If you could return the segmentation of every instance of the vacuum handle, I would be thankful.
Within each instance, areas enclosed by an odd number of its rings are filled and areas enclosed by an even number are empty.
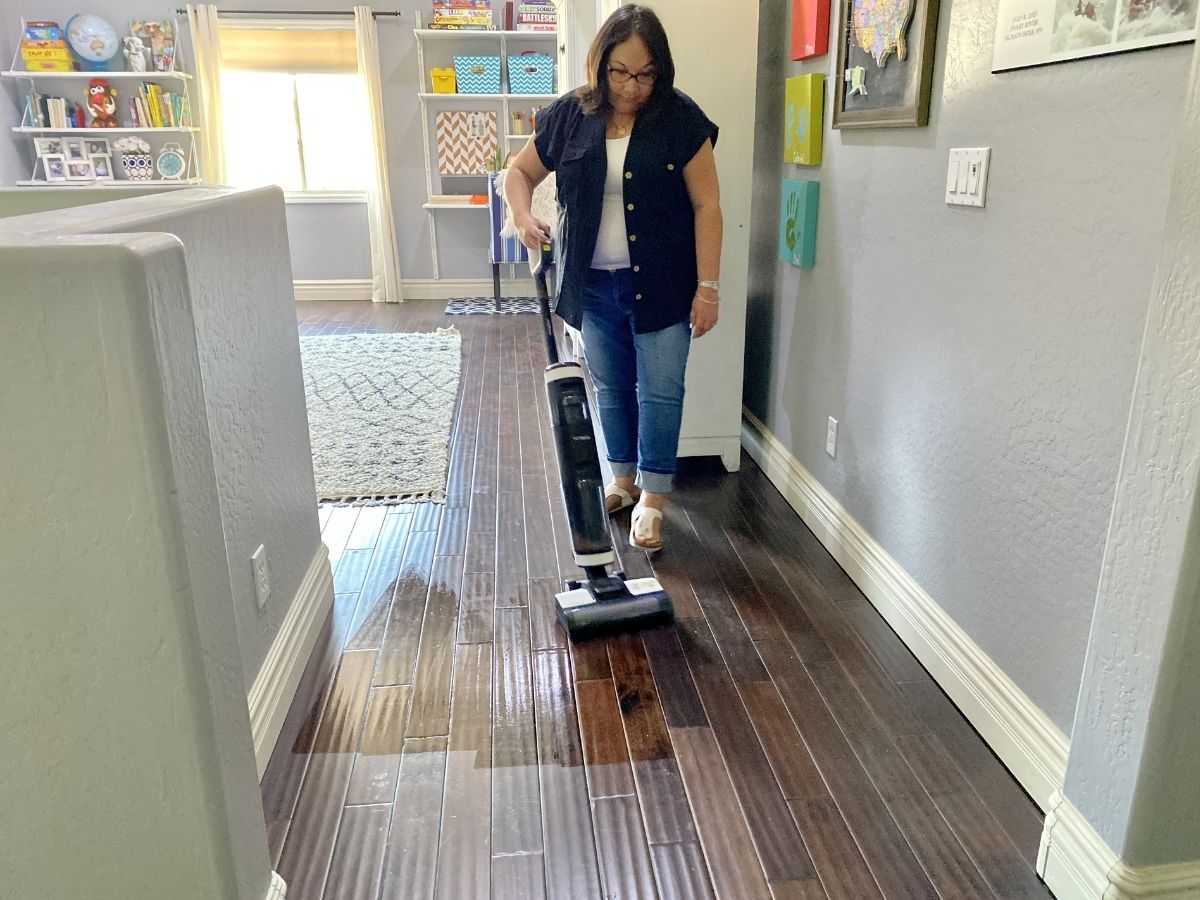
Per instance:
[[[549,364],[553,365],[559,363],[559,357],[554,332],[549,302],[549,293],[546,281],[546,271],[553,264],[552,244],[543,241],[540,248],[540,263],[535,273],[535,284],[542,320]]]

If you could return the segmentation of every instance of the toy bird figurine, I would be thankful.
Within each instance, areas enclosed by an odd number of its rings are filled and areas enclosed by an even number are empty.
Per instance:
[[[118,127],[118,122],[115,115],[116,109],[116,91],[103,79],[96,78],[90,81],[88,85],[87,105],[89,113],[93,116],[89,127],[100,128],[109,128]]]

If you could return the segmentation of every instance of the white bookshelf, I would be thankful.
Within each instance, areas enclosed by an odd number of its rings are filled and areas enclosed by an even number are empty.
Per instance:
[[[417,12],[414,33],[416,39],[424,155],[426,178],[426,201],[422,205],[428,216],[433,273],[435,279],[440,277],[438,256],[436,215],[447,210],[488,210],[488,205],[439,201],[435,197],[446,192],[441,185],[470,183],[472,179],[485,181],[481,190],[486,190],[486,175],[442,175],[438,173],[432,119],[440,109],[457,107],[467,103],[473,106],[497,107],[499,147],[507,154],[520,148],[516,142],[527,140],[530,134],[514,135],[508,133],[512,112],[529,110],[546,105],[558,98],[558,94],[470,93],[435,93],[430,90],[429,66],[450,66],[454,55],[498,55],[501,59],[502,71],[507,69],[507,55],[533,50],[556,57],[559,36],[557,32],[449,30],[422,28],[421,14]]]

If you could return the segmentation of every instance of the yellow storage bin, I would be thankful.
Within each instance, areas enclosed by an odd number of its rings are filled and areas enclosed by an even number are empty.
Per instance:
[[[445,68],[433,67],[430,72],[433,93],[448,94],[453,94],[457,92],[456,79],[455,71],[453,67],[443,67]]]

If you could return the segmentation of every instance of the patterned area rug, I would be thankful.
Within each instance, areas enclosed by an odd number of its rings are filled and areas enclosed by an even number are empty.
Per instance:
[[[443,328],[434,333],[366,334],[300,337],[317,498],[343,505],[379,505],[418,500],[444,500],[448,465],[448,449],[461,366],[461,336],[455,328]]]
[[[494,297],[455,298],[450,300],[445,310],[445,314],[449,315],[478,314],[535,314],[539,312],[538,301],[536,297],[524,296],[520,297],[504,297],[501,301],[501,308],[496,310]]]

